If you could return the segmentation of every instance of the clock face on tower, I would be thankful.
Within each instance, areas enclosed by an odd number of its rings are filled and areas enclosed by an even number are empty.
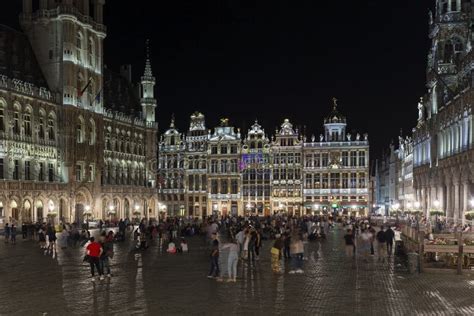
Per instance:
[[[340,158],[340,153],[338,152],[331,152],[330,155],[330,163],[329,165],[331,169],[338,169],[340,166],[341,159]]]

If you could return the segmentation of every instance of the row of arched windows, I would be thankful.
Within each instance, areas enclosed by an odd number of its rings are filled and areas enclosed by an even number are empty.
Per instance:
[[[31,105],[26,105],[22,107],[20,103],[16,102],[13,105],[13,109],[9,110],[6,102],[4,99],[0,99],[0,132],[1,132],[15,136],[24,136],[34,138],[40,140],[45,140],[56,141],[56,115],[54,111],[47,112],[42,107],[35,114]]]
[[[78,119],[76,126],[76,142],[79,143],[84,143],[88,140],[89,145],[94,145],[96,142],[96,126],[94,121],[92,118],[86,123],[85,119],[81,116],[79,116]]]
[[[110,151],[114,151],[131,154],[140,155],[145,155],[144,149],[143,142],[143,135],[135,133],[133,134],[129,131],[115,129],[114,132],[110,126],[105,129],[105,149]]]
[[[108,160],[105,162],[105,166],[102,173],[102,184],[117,185],[145,185],[145,168],[143,164],[129,161]]]

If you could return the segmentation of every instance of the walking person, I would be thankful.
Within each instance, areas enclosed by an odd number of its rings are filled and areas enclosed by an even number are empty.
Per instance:
[[[355,248],[354,235],[351,229],[348,229],[346,234],[344,235],[345,245],[345,250],[346,256],[350,258],[354,258],[355,256]]]
[[[107,232],[103,231],[100,238],[100,244],[102,248],[102,252],[100,256],[100,268],[102,271],[103,275],[105,275],[107,270],[107,277],[110,278],[111,276],[110,263],[110,259],[112,259],[114,254],[113,247],[113,241],[106,237],[106,233]]]
[[[371,247],[371,243],[372,237],[368,229],[364,229],[360,235],[360,249],[362,253],[364,260],[364,262],[368,263],[368,258],[370,254]]]
[[[100,262],[100,258],[103,252],[103,249],[99,243],[95,241],[94,237],[92,237],[91,236],[89,245],[86,248],[86,255],[88,256],[88,260],[90,264],[90,266],[92,279],[91,279],[93,283],[95,280],[95,270],[96,268],[99,275],[99,279],[102,280],[104,279],[103,273],[101,269]]]
[[[386,240],[385,236],[384,227],[382,226],[380,230],[377,234],[376,236],[377,244],[377,251],[378,261],[380,261],[385,262],[386,252],[386,248],[385,250],[386,244]]]
[[[391,227],[389,226],[387,230],[385,232],[385,239],[387,247],[387,253],[389,258],[391,257],[393,249],[393,245],[395,234]]]
[[[302,239],[299,235],[295,234],[291,237],[290,250],[291,260],[292,270],[289,271],[290,274],[299,273],[303,273],[302,266],[303,268],[303,262],[304,246],[302,240]]]
[[[9,243],[10,237],[10,229],[11,229],[8,223],[7,222],[4,228],[4,235],[5,239],[4,241],[5,243]]]
[[[217,235],[216,233],[212,233],[211,238],[212,238],[211,247],[211,252],[210,256],[211,262],[211,267],[210,271],[208,275],[208,278],[216,278],[218,277],[220,272],[219,267],[219,242],[217,239]]]
[[[16,244],[16,240],[17,230],[15,225],[13,224],[12,223],[10,231],[11,238],[11,242],[14,246]]]
[[[281,268],[282,250],[284,246],[284,242],[282,238],[281,234],[276,234],[275,237],[276,238],[274,242],[273,246],[271,249],[271,261],[272,269],[274,273],[281,273]]]
[[[26,239],[27,237],[28,227],[24,221],[22,224],[21,230],[22,228],[22,239]]]
[[[222,248],[223,249],[229,249],[228,262],[228,282],[236,282],[237,280],[237,268],[240,248],[238,243],[236,239],[232,239],[230,243],[225,244]]]

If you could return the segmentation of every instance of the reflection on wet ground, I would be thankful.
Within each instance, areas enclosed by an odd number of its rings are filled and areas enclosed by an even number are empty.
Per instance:
[[[344,256],[342,230],[334,229],[325,241],[308,243],[304,270],[305,274],[291,274],[273,275],[270,266],[270,241],[265,242],[261,257],[254,268],[239,261],[238,283],[217,282],[206,278],[209,268],[209,259],[206,244],[199,236],[189,240],[190,253],[170,255],[162,252],[156,243],[144,252],[133,251],[131,241],[116,244],[112,267],[113,278],[98,282],[91,282],[89,268],[82,262],[83,252],[79,248],[59,250],[57,260],[43,254],[35,242],[19,242],[16,246],[0,244],[0,283],[1,315],[74,315],[215,314],[295,314],[302,315],[329,314],[336,315],[353,314],[408,315],[457,314],[474,315],[473,281],[467,276],[424,274],[420,276],[409,275],[403,265],[397,261],[383,264],[372,259],[368,264],[361,261],[354,262]],[[225,253],[220,260],[225,263]]]

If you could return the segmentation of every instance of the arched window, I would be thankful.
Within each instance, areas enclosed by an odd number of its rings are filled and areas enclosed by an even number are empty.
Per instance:
[[[85,139],[84,135],[85,129],[84,119],[80,116],[76,125],[76,142],[79,143],[83,143]]]
[[[19,104],[15,104],[14,107],[13,119],[13,123],[12,130],[14,135],[19,135],[20,133],[20,106]]]
[[[3,100],[0,100],[0,132],[5,132],[6,129],[5,124],[5,110],[6,106]]]
[[[55,129],[56,123],[55,125],[56,120],[54,114],[52,113],[50,113],[48,117],[48,139],[51,141],[55,141]]]
[[[94,59],[95,53],[95,44],[93,39],[91,38],[89,38],[88,57],[88,61],[90,66],[94,67],[95,65]]]
[[[25,136],[30,136],[32,135],[31,120],[31,111],[32,113],[31,107],[27,107],[25,112],[23,115],[23,127]]]
[[[83,37],[81,33],[79,31],[76,36],[77,55],[77,59],[79,62],[83,59],[81,58],[82,52],[82,43]]]
[[[96,129],[95,122],[91,119],[89,123],[89,145],[94,145],[96,141]]]
[[[84,86],[84,80],[82,74],[78,73],[77,78],[77,83],[76,81],[77,87],[76,85],[77,93],[77,99],[78,101],[81,100],[83,92]]]
[[[38,138],[42,140],[44,140],[45,136],[45,114],[44,110],[40,109],[39,114],[38,125],[37,129],[38,133]]]
[[[444,49],[444,63],[449,63],[453,62],[453,58],[454,48],[452,42],[449,40],[445,42]]]

